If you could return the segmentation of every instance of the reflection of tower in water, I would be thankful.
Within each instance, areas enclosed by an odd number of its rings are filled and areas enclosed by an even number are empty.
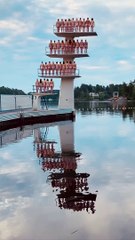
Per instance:
[[[56,201],[58,206],[62,209],[71,209],[75,211],[79,211],[86,210],[87,212],[91,211],[91,213],[95,213],[95,203],[97,195],[89,192],[88,177],[91,175],[87,173],[76,173],[77,167],[77,163],[80,159],[81,154],[74,151],[74,127],[72,122],[65,123],[67,124],[60,125],[59,128],[61,147],[61,151],[59,152],[55,150],[55,146],[56,142],[54,141],[47,141],[46,136],[47,131],[45,131],[45,134],[41,134],[41,129],[36,129],[35,140],[34,142],[35,144],[37,155],[40,160],[42,167],[43,171],[49,171],[51,172],[48,177],[48,181],[50,182],[52,187],[57,193],[57,199]]]

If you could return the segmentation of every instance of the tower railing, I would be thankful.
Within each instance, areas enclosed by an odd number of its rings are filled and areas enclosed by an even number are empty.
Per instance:
[[[56,49],[54,50],[53,48],[52,52],[49,47],[46,47],[45,50],[45,54],[48,55],[53,55],[51,56],[56,55],[63,55],[61,56],[65,55],[69,56],[81,54],[82,56],[87,54],[88,56],[87,52],[87,49],[82,48],[84,49],[81,50],[80,48],[76,48],[72,49],[68,48],[68,50]]]
[[[53,32],[56,33],[75,33],[86,32],[84,33],[91,32],[91,33],[95,32],[94,28],[93,27],[89,27],[89,29],[86,28],[82,29],[84,28],[80,29],[77,27],[67,27],[59,28],[59,32],[58,29],[55,24],[54,26],[53,24]]]
[[[45,78],[69,78],[69,77],[73,78],[80,77],[79,70],[80,69],[72,70],[68,70],[70,69],[65,70],[61,71],[63,70],[54,70],[54,72],[50,71],[50,74],[47,70],[47,73],[43,72],[39,69],[38,70],[38,77]]]

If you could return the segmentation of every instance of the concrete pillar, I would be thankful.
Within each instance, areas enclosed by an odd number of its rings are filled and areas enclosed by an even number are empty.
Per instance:
[[[72,109],[74,112],[74,79],[72,78],[62,78],[61,81],[60,91],[59,100],[59,109]]]
[[[40,110],[40,106],[41,96],[37,95],[33,95],[33,110],[36,111]]]
[[[61,146],[61,151],[63,152],[67,152],[65,153],[70,152],[68,153],[73,152],[74,152],[74,123],[69,121],[69,122],[64,123],[63,125],[59,125],[60,142]]]

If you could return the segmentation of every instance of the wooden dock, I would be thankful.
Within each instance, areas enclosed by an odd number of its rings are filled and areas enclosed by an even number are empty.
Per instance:
[[[9,111],[4,112],[0,112],[0,131],[18,127],[18,126],[31,125],[39,123],[48,123],[61,121],[68,120],[73,120],[75,116],[74,111],[71,109],[65,109],[47,110],[33,111],[32,109],[30,110],[24,110],[25,109],[21,110]]]

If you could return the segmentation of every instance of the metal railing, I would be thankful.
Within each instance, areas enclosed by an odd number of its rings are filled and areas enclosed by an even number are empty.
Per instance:
[[[53,72],[53,70],[48,71],[50,70],[45,71],[41,71],[41,69],[38,69],[38,77],[48,78],[51,77],[51,78],[56,77],[54,78],[59,77],[78,77],[80,76],[79,69],[73,70],[69,69],[61,70],[56,70],[56,68]]]
[[[54,89],[50,89],[50,87],[48,88],[49,87],[44,87],[44,85],[40,85],[42,86],[38,85],[40,86],[32,85],[32,93],[34,94],[38,93],[45,94],[56,94],[56,91]]]
[[[70,49],[70,48],[69,46],[68,50],[56,49],[54,50],[53,48],[52,52],[49,47],[46,47],[45,50],[45,54],[48,55],[68,55],[66,56],[71,55],[77,54],[75,55],[80,54],[87,54],[87,49],[83,48],[83,49],[78,48]]]
[[[53,25],[53,32],[56,33],[82,33],[83,32],[84,33],[95,32],[94,27],[90,26],[92,27],[86,28],[88,27],[82,28],[84,27],[78,28],[80,27],[61,27],[63,28],[60,27],[58,32],[58,27],[57,29],[56,25]]]

